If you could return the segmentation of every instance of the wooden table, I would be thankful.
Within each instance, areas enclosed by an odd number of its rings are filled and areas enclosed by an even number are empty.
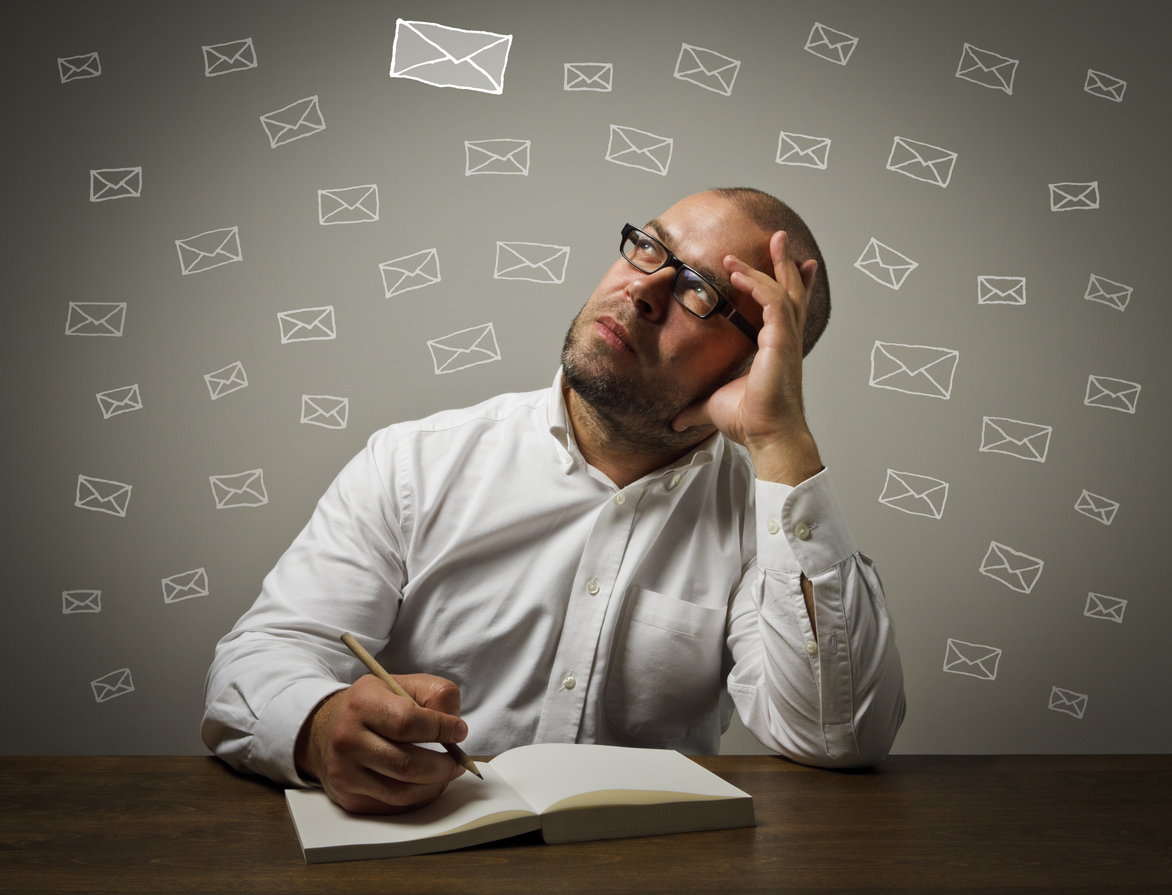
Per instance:
[[[754,828],[550,846],[533,834],[482,847],[428,856],[307,866],[303,862],[280,788],[235,773],[211,757],[0,757],[0,892],[221,892],[539,893],[844,892],[977,892],[999,887],[1018,892],[1172,892],[1172,756],[894,756],[872,771],[834,772],[806,768],[767,756],[699,758],[701,763],[754,796],[759,827]]]

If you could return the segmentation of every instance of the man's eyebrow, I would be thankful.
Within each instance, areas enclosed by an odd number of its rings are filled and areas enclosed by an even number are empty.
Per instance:
[[[690,267],[695,270],[727,294],[732,294],[737,292],[726,272],[716,270],[706,265],[696,264],[685,262]],[[648,230],[658,237],[665,246],[675,254],[674,246],[676,241],[670,227],[664,224],[660,219],[656,218],[648,222],[643,229]]]

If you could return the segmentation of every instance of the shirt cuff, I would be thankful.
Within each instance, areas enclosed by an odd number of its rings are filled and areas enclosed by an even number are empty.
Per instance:
[[[835,565],[858,551],[838,501],[827,469],[823,470],[796,486],[756,480],[757,543],[758,565],[763,569],[797,573],[804,572],[808,578]]]
[[[253,770],[281,784],[298,787],[310,787],[313,783],[300,777],[295,768],[294,753],[297,737],[304,722],[313,709],[332,693],[345,688],[349,685],[334,680],[313,678],[299,680],[291,684],[270,701],[259,716],[252,740],[251,753],[246,764]]]

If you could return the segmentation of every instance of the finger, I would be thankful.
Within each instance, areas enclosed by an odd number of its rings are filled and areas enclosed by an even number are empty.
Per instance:
[[[409,675],[394,675],[396,680],[415,700],[420,706],[442,713],[459,717],[461,702],[460,689],[452,682],[444,678],[426,674],[413,674]]]
[[[424,784],[405,783],[387,778],[372,770],[364,769],[343,789],[329,794],[341,806],[354,813],[380,814],[395,814],[416,810],[436,800],[446,788],[447,782]]]
[[[677,432],[682,432],[691,427],[714,424],[707,409],[707,400],[695,401],[678,414],[672,422],[672,429]]]
[[[813,284],[817,273],[818,263],[815,259],[808,259],[799,268],[803,284],[808,295],[812,290]]]
[[[387,698],[378,700],[377,704],[363,715],[368,727],[388,740],[406,743],[453,743],[462,741],[467,735],[467,724],[457,717],[412,704],[410,700],[387,693]]]
[[[447,782],[459,776],[465,770],[447,753],[403,743],[390,743],[377,734],[369,731],[359,747],[359,754],[353,756],[358,764],[386,778],[408,784],[433,785]]]

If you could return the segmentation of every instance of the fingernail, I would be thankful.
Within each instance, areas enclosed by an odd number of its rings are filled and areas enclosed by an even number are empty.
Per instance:
[[[466,723],[461,720],[454,726],[453,733],[454,738],[457,742],[462,741],[465,739],[468,733],[468,729]]]

